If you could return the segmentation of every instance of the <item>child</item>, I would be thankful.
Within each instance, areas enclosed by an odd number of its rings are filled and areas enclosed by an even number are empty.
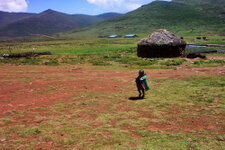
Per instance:
[[[146,74],[145,75],[144,70],[140,70],[139,73],[139,75],[136,79],[136,84],[138,89],[139,95],[140,98],[144,98],[145,96],[145,90],[148,91],[146,90],[150,90],[147,79]],[[140,95],[142,94],[142,96]],[[142,90],[142,93],[141,92]]]

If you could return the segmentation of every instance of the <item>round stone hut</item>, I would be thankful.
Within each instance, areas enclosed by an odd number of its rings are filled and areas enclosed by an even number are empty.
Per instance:
[[[177,57],[184,57],[185,55],[186,42],[180,37],[179,37],[172,33],[167,31],[166,29],[162,29],[158,30],[153,33],[148,37],[140,40],[138,44],[138,57],[147,58],[157,58],[162,57],[166,58]]]

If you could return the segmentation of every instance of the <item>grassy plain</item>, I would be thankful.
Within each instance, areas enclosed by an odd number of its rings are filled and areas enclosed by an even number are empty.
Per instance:
[[[28,42],[20,43],[22,42],[12,43],[0,43],[0,55],[13,53],[32,52],[34,47],[36,52],[43,52],[50,51],[53,55],[49,56],[45,56],[30,58],[8,59],[1,59],[0,62],[5,63],[25,64],[36,65],[57,65],[66,63],[69,64],[83,64],[88,63],[93,65],[97,65],[117,67],[124,67],[136,68],[141,66],[145,68],[174,68],[172,67],[183,64],[192,65],[184,59],[175,59],[167,60],[159,58],[160,59],[142,59],[137,57],[137,43],[142,37],[146,36],[141,34],[139,38],[131,39],[118,38],[118,39],[97,38],[75,39],[68,39],[48,40],[44,41],[43,39],[33,39],[33,42]],[[224,43],[225,36],[212,36],[208,35],[207,37],[211,41],[197,40],[195,35],[187,35],[183,37],[189,43],[201,44],[214,43]],[[201,48],[197,49],[187,49],[187,53],[195,51],[199,52],[204,51],[208,51],[214,49],[224,49],[222,48]],[[216,64],[220,66],[224,64],[224,61],[213,61],[201,60],[202,63],[206,62],[209,64]],[[200,36],[206,36],[204,35],[197,35]]]
[[[72,39],[50,40],[46,41],[42,40],[30,42],[18,43],[0,43],[0,54],[9,53],[16,53],[32,51],[33,48],[39,52],[49,51],[54,55],[29,58],[9,59],[0,59],[0,77],[0,88],[3,90],[19,85],[18,89],[7,91],[10,93],[0,95],[3,97],[8,94],[12,97],[5,99],[1,99],[2,107],[12,107],[10,111],[4,112],[0,119],[0,149],[122,149],[146,149],[150,150],[167,149],[211,149],[222,150],[225,146],[225,121],[225,99],[224,95],[225,79],[224,73],[220,70],[220,76],[212,75],[191,75],[172,77],[160,78],[162,69],[171,69],[178,70],[184,67],[188,69],[195,67],[224,67],[225,60],[213,60],[203,59],[190,62],[183,58],[167,59],[141,59],[136,56],[136,45],[140,38],[146,36],[141,34],[141,37],[136,39],[99,39],[95,38],[89,39]],[[151,89],[145,100],[133,100],[137,93],[135,85],[133,81],[136,74],[136,70],[144,68],[149,74],[155,68],[158,75],[150,80]],[[51,94],[55,95],[53,104],[36,107],[32,107],[20,110],[14,108],[23,107],[26,99],[27,106],[34,105],[29,103],[29,98],[44,101],[49,101],[53,99]],[[212,36],[210,43],[225,43],[222,36]],[[110,86],[109,90],[116,89],[108,93],[104,87],[100,91],[96,91],[99,87],[99,79],[104,82],[105,86]],[[195,40],[195,35],[185,37],[189,43],[197,43],[202,44],[206,42]],[[61,97],[57,96],[70,93],[70,98]],[[81,89],[74,89],[76,82],[84,81],[77,85]],[[87,68],[90,73],[85,74],[83,68]],[[86,85],[80,86],[86,83],[92,83],[94,87]],[[22,103],[18,106],[13,106],[17,102]],[[118,86],[117,83],[121,83],[123,87]],[[73,71],[80,73],[76,76]],[[215,54],[221,56],[225,54]],[[50,71],[45,74],[45,70]],[[196,72],[191,69],[190,72]],[[18,70],[14,66],[18,66]],[[113,76],[118,73],[119,75]]]

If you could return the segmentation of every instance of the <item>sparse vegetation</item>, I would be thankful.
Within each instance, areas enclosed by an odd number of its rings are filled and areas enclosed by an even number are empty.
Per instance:
[[[12,113],[1,118],[0,140],[5,139],[0,144],[1,150],[6,148],[13,149],[19,148],[26,149],[50,146],[52,148],[69,149],[73,148],[94,149],[175,149],[221,149],[225,146],[223,141],[225,137],[223,130],[224,122],[223,116],[225,103],[224,90],[225,81],[224,76],[220,77],[212,76],[192,76],[181,80],[165,79],[155,79],[151,80],[151,90],[146,99],[142,101],[130,101],[126,98],[134,94],[134,85],[129,85],[121,90],[126,92],[106,94],[95,92],[89,93],[89,92],[76,95],[70,100],[66,102],[59,102],[50,107],[48,106],[29,110],[23,115],[35,117],[32,119],[28,117],[25,123],[30,123],[29,127],[24,125],[24,119],[15,123],[7,120],[14,119],[18,119],[22,116],[16,116]],[[45,111],[49,115],[42,115]],[[15,141],[14,137],[18,137]]]
[[[225,44],[223,11],[224,0],[173,0],[173,2],[157,1],[122,16],[82,29],[56,34],[57,39],[49,39],[37,37],[0,42],[0,149],[86,149],[109,150],[113,149],[124,150],[159,150],[163,149],[196,150],[221,150],[225,148],[225,117],[225,98],[224,53],[217,53],[211,54],[212,51],[225,50],[225,47],[214,47],[187,49],[185,54],[208,52],[205,59],[198,58],[194,59],[178,58],[137,58],[137,42],[142,38],[156,29],[165,28],[183,37],[187,43],[198,44]],[[134,81],[139,69],[144,69],[149,80],[150,89],[143,100],[137,99],[138,93]],[[49,51],[53,55],[46,55],[35,57],[11,58],[4,58],[2,54],[32,52],[34,47],[36,53]],[[98,38],[96,36],[106,36],[112,34],[120,35],[133,33],[138,34],[138,38],[130,39],[120,38],[116,39]],[[79,38],[91,36],[96,38]],[[66,21],[70,18],[60,18]],[[205,40],[198,38],[205,36]],[[17,31],[17,27],[11,27]]]
[[[200,66],[198,67],[203,66],[201,67],[205,66],[209,66],[213,67],[218,66],[224,66],[225,64],[225,60],[200,60],[198,61],[194,61],[193,65],[191,66]]]

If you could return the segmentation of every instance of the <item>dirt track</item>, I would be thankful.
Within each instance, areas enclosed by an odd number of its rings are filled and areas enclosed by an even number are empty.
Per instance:
[[[54,104],[54,102],[59,101],[65,101],[70,100],[73,96],[77,94],[81,94],[85,92],[103,92],[105,93],[116,92],[117,89],[122,88],[126,85],[130,84],[134,84],[134,80],[137,75],[137,71],[117,71],[99,70],[95,70],[84,68],[77,66],[71,66],[69,65],[53,67],[45,66],[20,66],[0,65],[0,116],[4,115],[4,114],[13,110],[25,110],[30,108],[37,107]],[[171,79],[180,79],[184,78],[188,76],[197,75],[213,75],[220,76],[225,75],[225,67],[216,67],[212,68],[182,68],[175,70],[159,70],[147,71],[148,76],[150,76],[150,79],[166,78]]]

